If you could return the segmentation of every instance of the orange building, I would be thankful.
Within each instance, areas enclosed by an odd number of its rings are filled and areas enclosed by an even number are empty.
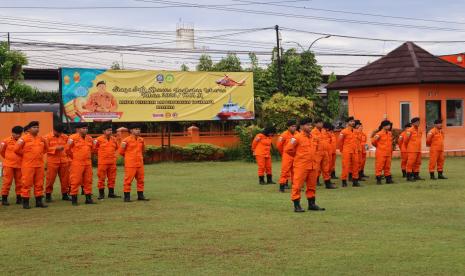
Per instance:
[[[382,120],[387,119],[394,123],[394,128],[399,128],[408,123],[412,117],[420,117],[422,122],[421,127],[425,131],[432,127],[434,120],[442,118],[444,122],[445,140],[445,151],[465,151],[465,132],[463,114],[463,109],[465,94],[465,69],[446,61],[431,54],[411,42],[406,42],[382,58],[363,67],[327,86],[327,89],[343,89],[349,91],[348,101],[349,113],[362,121],[365,130],[368,135],[377,128]],[[428,150],[424,140],[423,147],[424,152]]]

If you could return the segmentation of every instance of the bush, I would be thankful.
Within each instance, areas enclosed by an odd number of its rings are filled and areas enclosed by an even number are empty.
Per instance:
[[[220,158],[224,157],[224,152],[222,148],[215,145],[202,143],[196,143],[194,144],[189,144],[184,148],[186,149],[190,149],[191,151],[191,156],[192,160],[196,161],[217,160],[222,159]]]
[[[235,130],[238,135],[240,140],[240,144],[239,146],[242,158],[243,159],[250,162],[254,162],[255,159],[252,152],[251,147],[252,141],[256,135],[262,131],[262,129],[255,125],[247,126],[240,125],[235,128]]]
[[[41,92],[34,88],[28,85],[21,83],[17,83],[11,88],[11,92],[8,96],[12,98],[16,98],[21,99],[26,103],[59,103],[59,96],[58,92]]]
[[[242,159],[242,153],[241,149],[239,145],[236,146],[227,148],[224,148],[224,156],[223,160],[226,161],[231,161],[238,160]]]

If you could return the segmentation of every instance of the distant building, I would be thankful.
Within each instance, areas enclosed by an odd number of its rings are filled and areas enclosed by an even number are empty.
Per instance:
[[[183,24],[179,24],[177,25],[176,34],[176,48],[181,49],[194,49],[195,47],[195,37],[194,28],[190,26],[187,26]]]

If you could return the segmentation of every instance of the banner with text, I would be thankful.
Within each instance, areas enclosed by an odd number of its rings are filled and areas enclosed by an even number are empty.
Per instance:
[[[249,72],[186,72],[139,70],[107,70],[76,68],[61,68],[61,92],[65,115],[70,122],[112,121],[119,122],[142,121],[183,121],[218,120],[245,120],[254,119],[254,106],[253,73]]]

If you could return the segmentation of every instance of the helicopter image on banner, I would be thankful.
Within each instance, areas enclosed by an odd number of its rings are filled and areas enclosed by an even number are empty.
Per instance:
[[[240,86],[244,86],[245,84],[245,79],[242,80],[238,82],[234,80],[227,75],[224,75],[224,77],[215,81],[216,83],[217,84],[226,87]]]

